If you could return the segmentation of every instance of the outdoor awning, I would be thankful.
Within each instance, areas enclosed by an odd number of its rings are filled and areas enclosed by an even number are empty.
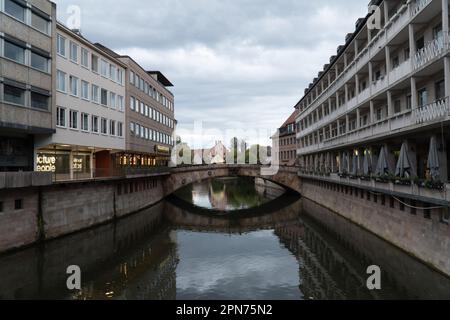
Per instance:
[[[430,171],[430,173],[432,180],[439,180],[440,178],[440,174],[439,157],[437,147],[437,140],[435,136],[433,136],[430,141],[430,146],[428,158],[427,166]]]
[[[405,141],[402,145],[400,152],[399,158],[397,163],[395,175],[398,177],[405,178],[409,178],[411,175],[411,171],[410,173],[411,167],[411,163],[409,159],[408,152],[408,143]]]

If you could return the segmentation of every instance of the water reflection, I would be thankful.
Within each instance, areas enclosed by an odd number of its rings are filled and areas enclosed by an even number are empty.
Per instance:
[[[0,299],[27,299],[31,298],[58,299],[383,299],[450,298],[450,280],[378,238],[306,199],[296,199],[287,205],[280,203],[278,209],[240,217],[201,215],[170,202],[162,202],[152,208],[114,223],[0,257]],[[82,290],[74,293],[66,289],[66,267],[73,264],[82,267]],[[369,291],[366,287],[366,268],[373,263],[382,268],[382,291]]]
[[[242,210],[257,207],[269,202],[282,195],[285,191],[280,188],[272,187],[268,188],[261,185],[261,181],[256,180],[253,178],[216,178],[192,184],[183,188],[175,193],[176,196],[199,207],[221,211]]]

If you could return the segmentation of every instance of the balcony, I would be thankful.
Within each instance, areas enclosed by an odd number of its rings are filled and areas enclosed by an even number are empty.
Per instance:
[[[411,18],[415,17],[418,14],[429,4],[430,4],[432,0],[416,0],[415,3],[412,4],[412,6],[410,14]]]
[[[371,94],[369,88],[364,89],[362,92],[359,93],[358,98],[358,102],[361,103],[369,99]]]
[[[417,52],[414,57],[413,64],[414,69],[416,70],[441,56],[448,47],[449,42],[447,37],[446,42],[444,36],[434,40],[429,43],[423,48],[418,51]]]
[[[369,45],[370,56],[373,57],[381,50],[385,48],[386,44],[386,33],[384,29],[383,29],[378,32],[378,33],[373,39]]]
[[[398,81],[404,77],[410,74],[412,70],[411,65],[411,61],[407,60],[397,67],[392,70],[389,74],[389,83],[392,84],[396,83]]]
[[[438,120],[442,120],[450,116],[450,100],[448,96],[447,98],[439,100],[424,106],[418,108],[414,110],[414,116],[416,120],[416,124],[421,124],[429,122],[433,122]]]
[[[372,85],[372,95],[374,95],[385,89],[386,89],[387,85],[387,80],[384,76],[379,79],[373,82]]]
[[[406,27],[409,21],[410,17],[408,14],[408,6],[404,3],[399,9],[395,15],[393,15],[389,21],[386,26],[386,35],[388,40],[392,39],[402,30]]]

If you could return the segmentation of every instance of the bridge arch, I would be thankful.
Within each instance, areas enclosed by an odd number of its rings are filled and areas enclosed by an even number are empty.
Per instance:
[[[281,167],[276,174],[269,176],[265,176],[261,175],[261,166],[253,165],[209,165],[205,166],[194,166],[174,168],[171,173],[163,182],[164,195],[168,196],[180,189],[193,183],[200,182],[210,178],[237,177],[248,177],[261,178],[265,180],[270,181],[286,189],[301,193],[301,181],[295,168],[285,167]]]

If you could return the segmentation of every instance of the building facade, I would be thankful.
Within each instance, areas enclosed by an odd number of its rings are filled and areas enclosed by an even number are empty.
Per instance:
[[[34,143],[39,137],[53,133],[55,129],[55,122],[52,116],[52,107],[55,98],[54,77],[55,64],[54,53],[54,38],[56,26],[56,5],[48,0],[0,0],[0,171],[32,171],[34,167]]]
[[[115,163],[117,167],[137,171],[143,170],[157,166],[167,166],[169,161],[172,148],[174,144],[173,136],[176,124],[174,113],[174,95],[166,88],[174,86],[160,71],[147,71],[130,57],[125,55],[120,55],[97,42],[98,47],[115,57],[126,65],[126,108],[125,112],[126,118],[126,146],[124,152],[116,154]]]
[[[446,204],[450,173],[448,169],[450,141],[450,53],[448,0],[424,0],[408,1],[386,0],[369,2],[369,7],[375,5],[379,8],[356,22],[356,31],[347,35],[346,40],[306,90],[296,107],[300,111],[296,120],[299,130],[297,136],[299,147],[297,151],[301,168],[300,174],[306,178],[326,180],[353,186],[372,185],[363,181],[383,182],[376,188],[392,192],[390,183],[408,186],[403,203],[414,209],[429,206],[428,202]]]
[[[291,166],[295,165],[297,158],[296,154],[297,150],[296,127],[296,117],[299,111],[295,110],[285,122],[278,130],[277,134],[272,137],[272,145],[274,150],[278,150],[278,155],[271,155],[273,156],[277,156],[279,161],[280,165]]]
[[[99,49],[87,40],[78,32],[70,30],[63,25],[58,23],[55,37],[56,77],[56,100],[53,113],[56,130],[54,134],[39,138],[36,142],[36,171],[54,172],[56,180],[87,179],[112,175],[115,154],[125,150],[125,73],[126,67],[123,63]]]

